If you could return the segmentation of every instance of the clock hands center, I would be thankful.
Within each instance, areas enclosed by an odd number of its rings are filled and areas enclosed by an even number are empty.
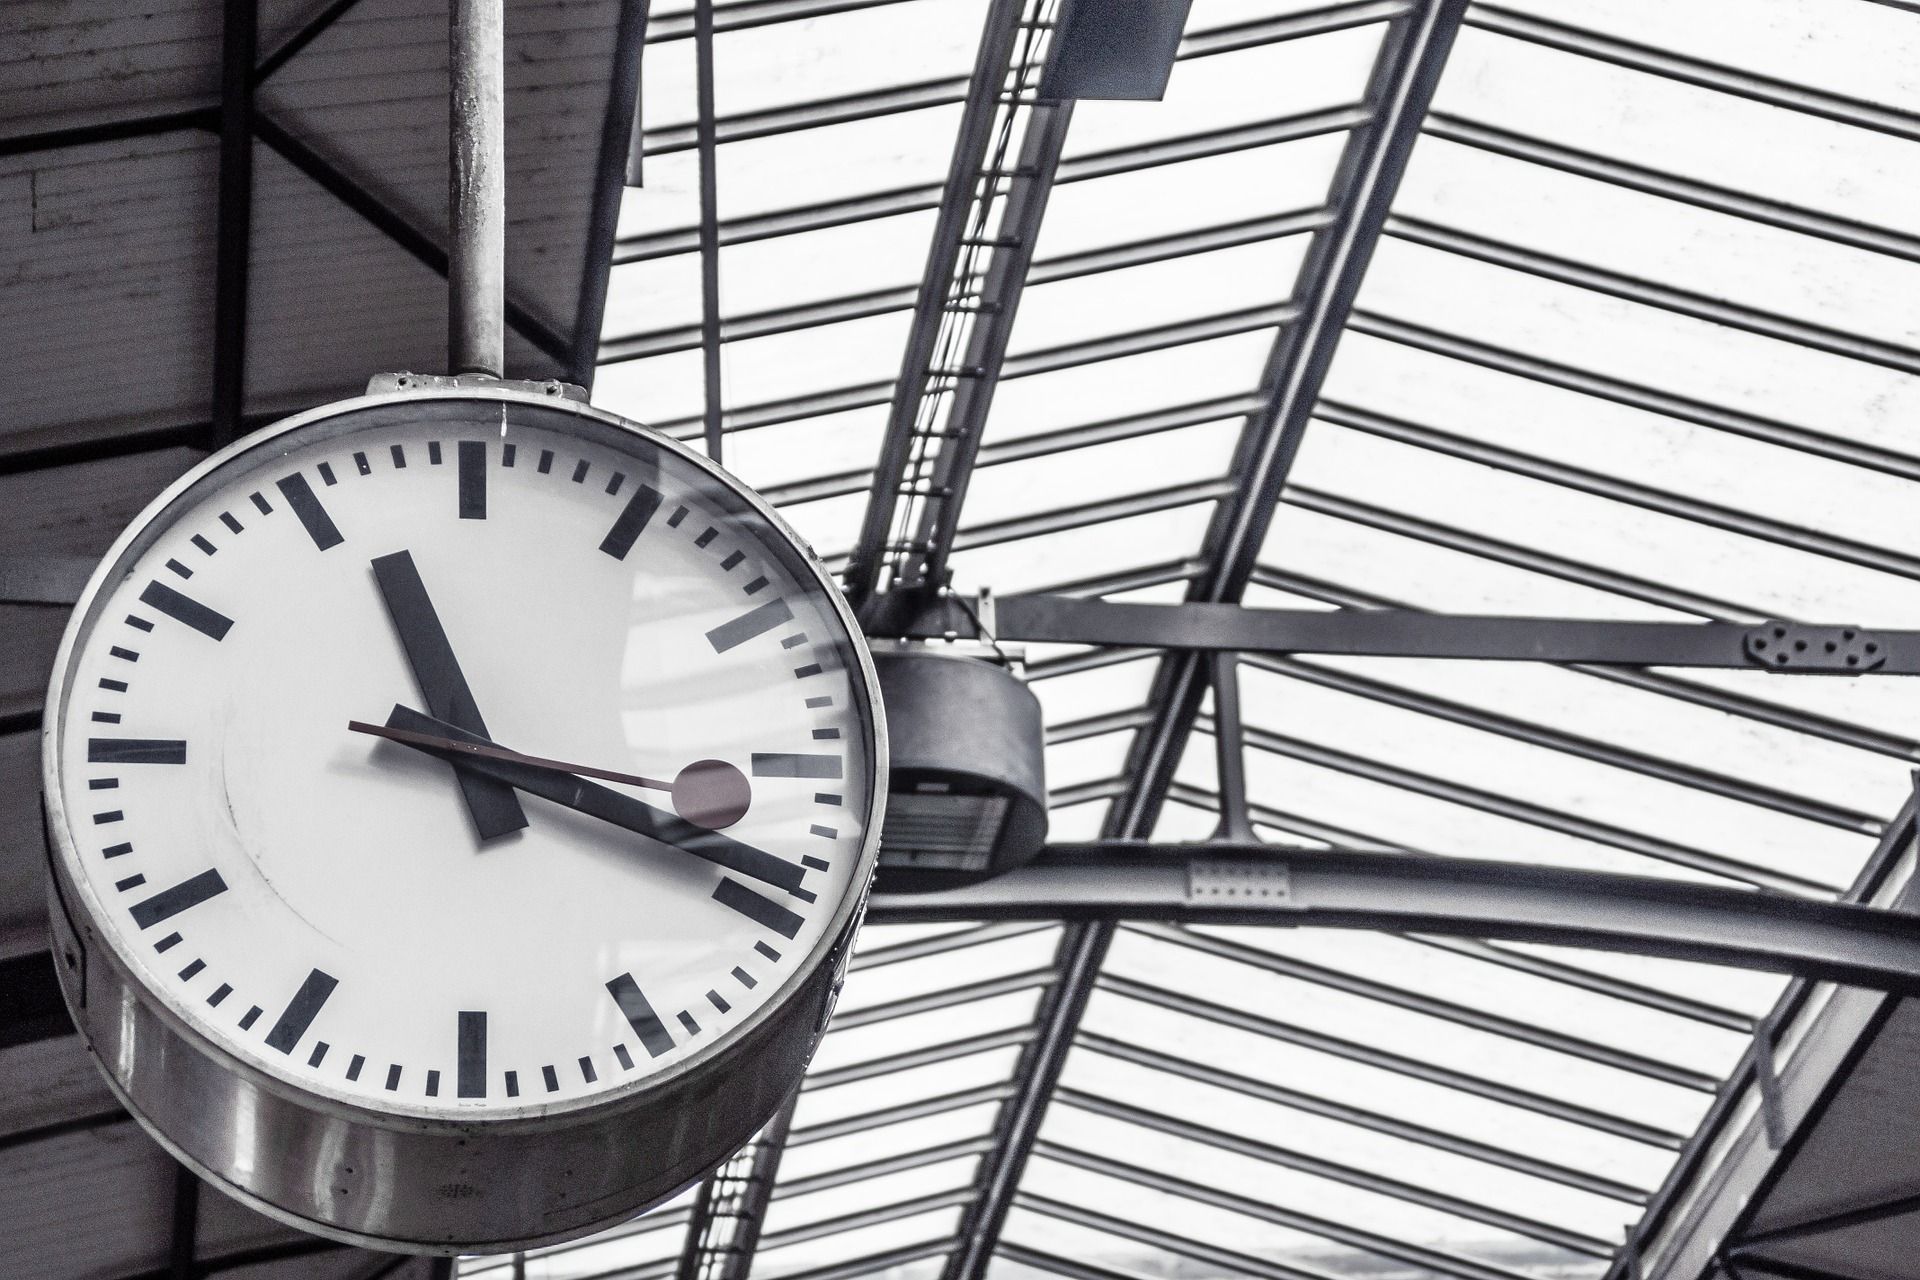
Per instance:
[[[396,705],[382,728],[406,731],[407,737],[392,737],[395,742],[455,763],[457,770],[469,770],[508,783],[513,787],[793,893],[805,895],[803,867],[626,794],[588,780],[560,762],[529,763],[541,758],[520,756],[483,737],[413,709]],[[465,750],[470,746],[491,747],[511,758]],[[682,770],[678,783],[706,761]],[[445,745],[407,739],[446,739]],[[352,722],[356,731],[365,732],[374,727]]]
[[[634,774],[525,754],[483,741],[461,739],[353,720],[347,725],[350,731],[373,735],[410,746],[525,765],[558,773],[596,778],[671,793],[674,811],[691,823],[716,830],[735,824],[744,816],[751,802],[750,784],[743,773],[724,760],[700,759],[681,769],[672,782]]]

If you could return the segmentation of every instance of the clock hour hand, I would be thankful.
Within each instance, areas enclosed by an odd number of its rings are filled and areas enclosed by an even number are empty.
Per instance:
[[[486,737],[487,730],[434,606],[409,552],[404,550],[373,559],[372,566],[380,592],[422,693],[432,714],[466,731]],[[465,805],[482,841],[527,827],[528,821],[512,786],[496,778],[468,770],[455,770]]]
[[[407,734],[393,740],[455,763],[457,773],[475,772],[789,892],[803,892],[804,867],[652,806],[643,801],[582,778],[554,763],[528,763],[533,757],[504,759],[463,750],[465,744],[496,748],[498,744],[442,720],[403,706],[395,706],[384,726]],[[447,745],[431,745],[419,739],[443,739]]]

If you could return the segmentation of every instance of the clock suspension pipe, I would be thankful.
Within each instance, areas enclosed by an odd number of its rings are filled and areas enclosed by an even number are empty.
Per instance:
[[[499,378],[504,372],[505,246],[504,0],[452,0],[450,11],[449,324],[449,362],[451,374],[479,373]]]

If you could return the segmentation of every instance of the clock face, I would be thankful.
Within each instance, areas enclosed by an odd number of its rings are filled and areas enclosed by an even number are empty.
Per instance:
[[[637,1090],[715,1051],[796,986],[844,928],[870,873],[876,749],[865,657],[826,578],[758,506],[704,466],[654,438],[557,407],[490,399],[421,397],[324,417],[241,451],[188,486],[130,536],[68,645],[50,761],[72,878],[87,910],[158,1000],[230,1056],[306,1091],[391,1113],[482,1117],[538,1114]]]

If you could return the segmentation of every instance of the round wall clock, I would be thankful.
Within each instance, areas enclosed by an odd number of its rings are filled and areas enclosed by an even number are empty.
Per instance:
[[[45,792],[60,975],[77,1024],[121,1098],[158,1140],[217,1186],[295,1225],[358,1244],[431,1252],[486,1252],[576,1236],[630,1215],[689,1184],[749,1137],[796,1085],[831,1008],[874,865],[887,759],[871,663],[844,601],[803,542],[739,482],[666,437],[560,397],[492,386],[368,396],[294,417],[206,460],[157,498],[112,547],[78,605],[55,664],[44,737]]]

